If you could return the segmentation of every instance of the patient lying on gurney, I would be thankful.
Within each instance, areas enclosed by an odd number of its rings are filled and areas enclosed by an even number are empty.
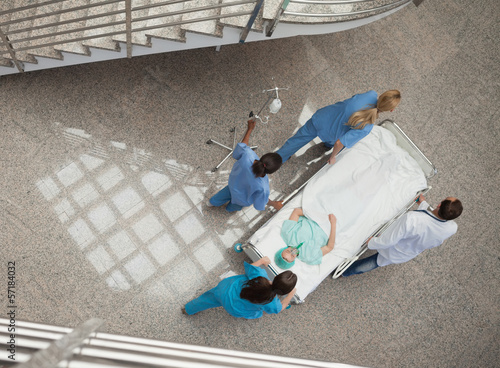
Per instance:
[[[281,249],[275,254],[275,262],[277,266],[283,269],[287,269],[293,266],[295,262],[295,258],[299,258],[303,262],[313,265],[319,265],[322,261],[322,257],[333,250],[335,242],[336,226],[336,217],[332,214],[328,215],[331,226],[330,236],[325,233],[317,223],[305,217],[301,208],[295,208],[292,213],[289,219],[284,221],[281,231],[281,237],[288,246]]]

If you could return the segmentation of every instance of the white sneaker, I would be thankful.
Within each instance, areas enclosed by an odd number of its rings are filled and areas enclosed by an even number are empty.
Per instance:
[[[208,207],[214,207],[213,203],[212,205],[209,199],[208,201],[207,199],[206,204]]]

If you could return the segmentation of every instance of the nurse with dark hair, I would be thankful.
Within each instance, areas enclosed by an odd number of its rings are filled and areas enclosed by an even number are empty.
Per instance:
[[[208,203],[209,206],[221,206],[227,203],[226,210],[230,212],[238,211],[247,206],[253,205],[256,209],[260,211],[264,210],[266,205],[269,204],[278,210],[282,208],[282,201],[273,201],[269,199],[270,190],[268,174],[272,174],[280,168],[282,163],[281,155],[274,153],[268,153],[259,158],[255,152],[249,146],[249,141],[250,135],[256,125],[256,121],[252,119],[248,121],[248,127],[242,142],[237,145],[233,152],[233,157],[237,160],[233,167],[228,180],[228,185],[221,190],[211,198]]]
[[[269,279],[265,270],[259,267],[262,265],[267,266],[271,262],[268,257],[264,257],[251,264],[244,262],[245,274],[230,277],[223,280],[214,288],[206,292],[197,298],[187,303],[183,309],[183,313],[192,315],[207,309],[219,307],[221,306],[231,315],[238,318],[255,319],[262,317],[264,312],[271,314],[276,314],[287,308],[296,291],[295,286],[297,281],[297,277],[292,271],[286,271],[276,276],[272,282]],[[281,300],[277,296],[287,295]]]

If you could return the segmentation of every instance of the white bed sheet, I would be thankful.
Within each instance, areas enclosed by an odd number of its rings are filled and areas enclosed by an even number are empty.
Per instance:
[[[283,221],[289,218],[294,208],[302,207],[306,216],[314,220],[322,227],[326,234],[330,233],[329,213],[335,213],[337,221],[336,243],[333,251],[326,255],[320,265],[308,265],[297,259],[291,270],[298,275],[297,294],[302,301],[343,261],[356,253],[363,243],[378,227],[392,218],[414,197],[417,191],[427,188],[425,176],[418,164],[407,152],[398,146],[394,135],[386,129],[374,125],[372,132],[352,148],[344,150],[337,158],[335,165],[325,165],[298,195],[289,202],[252,236],[249,240],[261,253],[270,257],[276,270],[282,270],[274,264],[274,254],[281,248],[286,246],[280,235]]]

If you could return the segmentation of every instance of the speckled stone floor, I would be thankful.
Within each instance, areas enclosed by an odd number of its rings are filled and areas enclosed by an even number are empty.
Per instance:
[[[294,38],[224,47],[219,51],[203,49],[6,76],[0,79],[1,169],[0,193],[1,261],[6,279],[6,261],[15,261],[18,281],[18,319],[73,327],[92,316],[106,320],[104,331],[188,343],[377,367],[496,367],[499,360],[499,240],[497,203],[499,196],[499,50],[498,1],[438,1],[425,1],[418,8],[411,5],[396,14],[368,26],[336,34]],[[430,183],[434,187],[427,198],[435,204],[448,195],[461,198],[465,206],[457,234],[446,243],[406,264],[382,268],[365,275],[333,281],[327,278],[302,304],[276,316],[266,316],[257,321],[237,320],[219,310],[210,310],[188,318],[180,313],[181,305],[216,283],[225,271],[242,272],[245,255],[233,253],[233,243],[244,240],[272,215],[248,209],[234,215],[205,205],[205,201],[227,182],[230,162],[214,173],[210,171],[227,153],[221,148],[204,144],[209,137],[231,145],[233,125],[242,135],[249,110],[257,110],[265,100],[261,90],[273,87],[272,77],[279,86],[292,88],[281,94],[284,108],[265,125],[259,124],[251,139],[261,154],[278,148],[316,109],[372,88],[379,92],[393,88],[401,89],[404,101],[394,113],[383,116],[396,120],[440,170]],[[290,193],[316,171],[326,157],[317,162],[321,149],[312,145],[270,178],[274,199]]]

